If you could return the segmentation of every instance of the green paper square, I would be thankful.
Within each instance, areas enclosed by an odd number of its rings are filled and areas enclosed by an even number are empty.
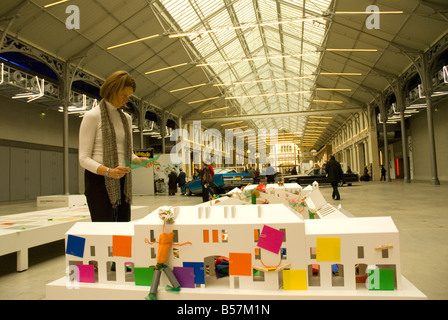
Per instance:
[[[154,272],[154,267],[150,267],[152,268],[134,268],[135,285],[138,286],[151,286]]]
[[[374,291],[393,291],[395,286],[394,283],[394,270],[390,269],[375,269],[369,271],[368,286],[369,290]]]
[[[309,210],[308,209],[309,219],[314,219],[314,213],[313,213]]]

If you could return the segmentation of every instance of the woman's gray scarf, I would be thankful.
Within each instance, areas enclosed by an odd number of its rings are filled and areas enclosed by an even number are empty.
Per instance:
[[[103,165],[109,168],[113,169],[120,165],[119,163],[118,156],[115,130],[109,116],[105,100],[102,100],[99,105],[101,113],[103,149]],[[112,207],[115,208],[121,204],[121,190],[120,179],[105,177],[105,181],[106,187]],[[125,153],[125,161],[130,162],[132,158],[132,152],[130,131],[129,124],[122,110],[118,109],[118,111],[122,121],[125,134],[125,144],[126,148]],[[130,204],[132,200],[132,196],[131,173],[125,175],[125,182],[124,186],[125,202]]]

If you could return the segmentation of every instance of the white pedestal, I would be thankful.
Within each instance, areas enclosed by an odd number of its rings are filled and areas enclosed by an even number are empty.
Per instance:
[[[274,300],[423,300],[428,298],[406,279],[402,276],[402,290],[388,291],[370,291],[366,288],[360,288],[356,290],[317,290],[295,291],[273,290],[251,290],[231,289],[221,284],[207,285],[207,288],[196,288],[194,289],[184,288],[178,293],[166,292],[162,286],[160,286],[157,295],[159,300]],[[149,295],[150,287],[136,286],[132,283],[127,285],[105,284],[92,284],[78,283],[67,286],[66,276],[46,285],[46,300],[143,300]],[[218,283],[222,283],[226,281],[218,281]]]
[[[149,168],[142,168],[134,169],[132,173],[132,185],[133,195],[139,195],[137,196],[145,195],[143,196],[150,195],[155,195],[154,184],[154,171],[153,167]]]
[[[37,207],[54,208],[68,207],[79,206],[87,206],[87,203],[85,195],[55,195],[51,196],[43,196],[37,197]]]

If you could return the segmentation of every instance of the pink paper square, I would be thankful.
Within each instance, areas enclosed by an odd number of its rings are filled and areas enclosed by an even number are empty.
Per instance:
[[[257,246],[261,248],[265,249],[276,254],[278,254],[285,236],[285,233],[276,229],[270,227],[265,225],[262,230],[261,235],[260,233],[259,240]]]
[[[94,266],[92,265],[77,265],[78,271],[78,282],[83,283],[95,283],[95,273]]]

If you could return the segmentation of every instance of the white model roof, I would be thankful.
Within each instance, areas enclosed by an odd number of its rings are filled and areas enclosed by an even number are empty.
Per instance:
[[[229,205],[205,207],[189,206],[170,208],[176,215],[175,224],[180,225],[186,225],[201,224],[208,225],[245,224],[266,223],[264,224],[283,223],[303,223],[303,219],[297,216],[294,211],[282,204],[272,204],[268,205]],[[167,210],[171,207],[161,207],[136,223],[136,225],[160,225],[163,223],[159,216],[159,209],[163,209]]]
[[[305,231],[306,235],[354,234],[379,233],[399,233],[391,217],[367,217],[365,218],[330,219],[330,220],[323,219],[313,220],[305,220]]]
[[[69,229],[66,234],[79,236],[86,235],[103,235],[134,236],[134,222],[79,222]]]

